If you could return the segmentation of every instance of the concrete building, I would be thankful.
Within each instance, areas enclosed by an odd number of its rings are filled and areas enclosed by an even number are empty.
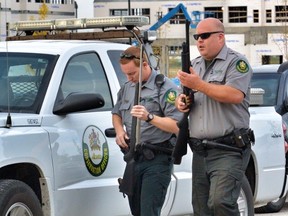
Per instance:
[[[279,63],[288,60],[287,47],[287,40],[288,8],[286,0],[244,0],[240,1],[230,0],[203,0],[183,1],[127,0],[123,1],[119,0],[94,0],[94,17],[127,15],[129,7],[131,15],[144,15],[149,17],[151,25],[155,24],[158,20],[174,8],[180,3],[185,6],[195,25],[202,19],[208,17],[215,17],[219,19],[223,22],[226,29],[226,40],[228,46],[246,55],[252,65]],[[168,75],[173,77],[180,66],[180,60],[181,46],[185,38],[185,21],[183,13],[177,13],[174,17],[164,24],[157,30],[158,40],[153,43],[154,48],[161,60],[161,70],[168,71]],[[195,45],[195,41],[191,35],[195,32],[195,28],[190,28],[190,43],[191,59],[199,55],[198,51]],[[145,26],[144,29],[149,27],[151,26]]]
[[[0,20],[1,26],[0,30],[1,40],[5,40],[6,36],[11,34],[7,30],[7,24],[23,20],[36,20],[41,19],[39,12],[40,9],[43,4],[43,0],[0,0],[0,9],[1,13]],[[71,18],[75,18],[77,14],[76,5],[74,0],[44,0],[47,7],[46,10],[46,15],[45,19]]]

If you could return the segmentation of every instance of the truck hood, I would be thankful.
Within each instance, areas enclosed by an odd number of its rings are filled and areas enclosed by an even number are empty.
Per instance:
[[[12,126],[10,127],[27,126],[39,126],[41,125],[42,117],[37,114],[30,114],[12,113],[10,114],[11,118]],[[6,113],[0,113],[0,127],[6,127],[6,123],[8,114]]]

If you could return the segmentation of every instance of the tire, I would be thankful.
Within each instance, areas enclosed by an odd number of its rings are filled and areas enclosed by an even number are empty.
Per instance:
[[[21,216],[25,215],[30,216],[43,216],[43,214],[39,200],[32,189],[26,184],[20,181],[16,180],[0,180],[0,215],[3,216],[13,215],[14,216]]]
[[[242,187],[240,193],[240,195],[237,202],[240,213],[240,215],[247,216],[254,216],[254,205],[253,196],[250,185],[246,176],[243,179],[242,183]]]
[[[268,203],[267,204],[267,205],[256,208],[255,207],[255,212],[258,213],[272,213],[279,212],[283,207],[286,201],[287,195],[287,193],[285,196],[276,200],[272,201]]]

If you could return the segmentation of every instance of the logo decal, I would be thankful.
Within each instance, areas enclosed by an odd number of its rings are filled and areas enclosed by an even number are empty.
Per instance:
[[[249,68],[248,64],[243,60],[238,60],[236,64],[236,67],[237,71],[242,72],[240,73],[244,73],[248,72]]]
[[[176,91],[172,90],[170,90],[166,92],[165,95],[165,101],[172,104],[175,104],[175,102],[177,95]]]
[[[108,164],[109,156],[109,152],[107,140],[101,130],[95,126],[88,126],[84,132],[82,140],[83,151],[83,155],[85,163],[86,166],[91,175],[95,176],[99,176],[104,173],[105,170]]]

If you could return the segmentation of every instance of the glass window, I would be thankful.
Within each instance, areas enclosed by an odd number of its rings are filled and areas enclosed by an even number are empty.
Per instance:
[[[271,23],[272,21],[272,11],[270,10],[266,10],[266,23]]]
[[[241,7],[228,7],[229,11],[229,23],[246,23],[247,21],[247,7],[245,6]]]
[[[1,110],[5,110],[9,107],[13,112],[17,112],[38,113],[42,103],[50,79],[51,73],[56,57],[51,55],[32,54],[22,53],[9,53],[9,58],[7,61],[7,55],[2,53],[0,55],[0,89],[1,93],[0,98],[0,104]]]
[[[275,21],[278,22],[287,22],[288,20],[288,6],[284,5],[286,6],[275,6]]]
[[[124,85],[124,84],[127,80],[127,78],[123,72],[122,72],[119,62],[120,58],[120,54],[124,51],[120,50],[109,50],[108,53],[108,55],[112,63],[118,79],[120,86]]]
[[[104,98],[105,104],[100,110],[108,110],[112,108],[112,99],[109,86],[104,69],[103,68],[99,58],[96,53],[87,53],[79,55],[73,57],[67,64],[59,91],[62,91],[58,96],[64,99],[70,94],[78,92],[85,93],[99,93]]]
[[[223,12],[222,7],[205,7],[204,10],[204,18],[213,17],[217,18],[218,19],[222,22],[223,22]]]
[[[254,88],[262,88],[265,92],[263,96],[263,106],[272,106],[276,105],[277,94],[280,76],[281,75],[274,72],[270,72],[272,73],[254,73],[251,82],[251,87]]]
[[[181,12],[176,13],[170,20],[169,19],[170,24],[185,24],[186,20],[186,19],[183,13]],[[169,12],[175,8],[169,8],[169,10],[168,8]]]
[[[281,55],[263,55],[262,58],[262,65],[269,64],[281,64],[283,61],[283,56]]]
[[[253,22],[255,23],[259,23],[259,10],[253,10]]]
[[[127,16],[128,14],[128,10],[126,9],[110,9],[110,16]]]

